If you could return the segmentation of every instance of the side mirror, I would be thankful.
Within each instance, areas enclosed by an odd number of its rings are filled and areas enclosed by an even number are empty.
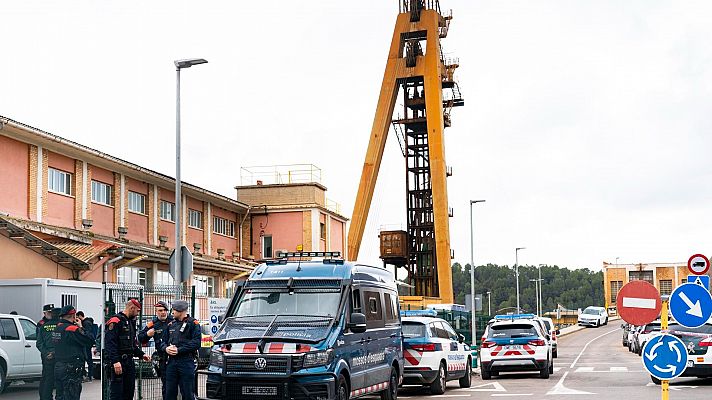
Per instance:
[[[464,344],[465,339],[464,335],[460,334],[458,334],[458,342],[462,344],[463,342]]]
[[[361,313],[352,313],[350,316],[350,321],[346,326],[354,333],[362,333],[366,331],[366,316]]]

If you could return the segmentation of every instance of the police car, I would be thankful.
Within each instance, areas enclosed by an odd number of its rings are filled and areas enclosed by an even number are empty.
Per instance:
[[[402,311],[402,327],[404,342],[404,384],[429,385],[433,394],[441,394],[445,392],[446,381],[458,379],[461,387],[466,388],[471,386],[471,368],[470,347],[464,343],[464,337],[456,333],[449,323],[442,319],[436,317],[437,313],[433,310],[425,310],[421,311]]]
[[[487,328],[479,353],[481,369],[481,376],[483,380],[489,380],[493,376],[497,376],[501,372],[538,371],[541,378],[548,379],[553,370],[553,356],[552,347],[548,341],[546,335],[541,326],[536,320],[529,318],[523,318],[515,316],[497,316],[494,321]]]

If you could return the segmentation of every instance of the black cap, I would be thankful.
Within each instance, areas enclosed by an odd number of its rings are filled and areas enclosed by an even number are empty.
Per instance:
[[[67,305],[63,307],[62,308],[60,312],[60,316],[63,316],[76,314],[76,309],[71,305]]]
[[[52,304],[51,303],[43,306],[43,312],[51,312],[54,308],[54,304]]]
[[[154,307],[162,307],[166,310],[169,310],[170,308],[167,304],[167,303],[163,301],[159,301],[155,303]]]
[[[177,300],[172,303],[172,305],[173,309],[180,312],[186,311],[189,307],[189,305],[187,301],[183,300]]]

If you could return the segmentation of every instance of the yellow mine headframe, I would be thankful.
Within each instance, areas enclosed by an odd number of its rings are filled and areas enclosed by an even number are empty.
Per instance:
[[[389,130],[392,124],[396,131],[406,163],[407,205],[407,232],[403,232],[406,251],[399,260],[382,254],[384,262],[408,269],[408,283],[412,286],[410,294],[429,298],[426,302],[453,303],[449,219],[452,215],[448,206],[447,183],[448,170],[445,159],[444,128],[450,125],[450,110],[464,104],[453,75],[459,63],[444,58],[440,40],[446,37],[452,16],[441,12],[438,0],[402,0],[393,35],[351,222],[348,238],[348,256],[351,261],[357,259]],[[394,116],[395,102],[400,93],[403,97],[403,110]]]

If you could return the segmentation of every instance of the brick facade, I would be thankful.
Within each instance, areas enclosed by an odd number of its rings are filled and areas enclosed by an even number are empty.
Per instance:
[[[83,202],[85,198],[86,194],[83,190],[84,180],[85,178],[83,172],[83,162],[75,159],[74,177],[75,175],[74,184],[74,191],[75,195],[74,204],[74,227],[77,229],[82,229]],[[91,197],[86,200],[90,201]]]
[[[37,187],[38,157],[38,147],[34,145],[29,145],[29,197],[28,201],[29,217],[30,220],[37,220]]]

